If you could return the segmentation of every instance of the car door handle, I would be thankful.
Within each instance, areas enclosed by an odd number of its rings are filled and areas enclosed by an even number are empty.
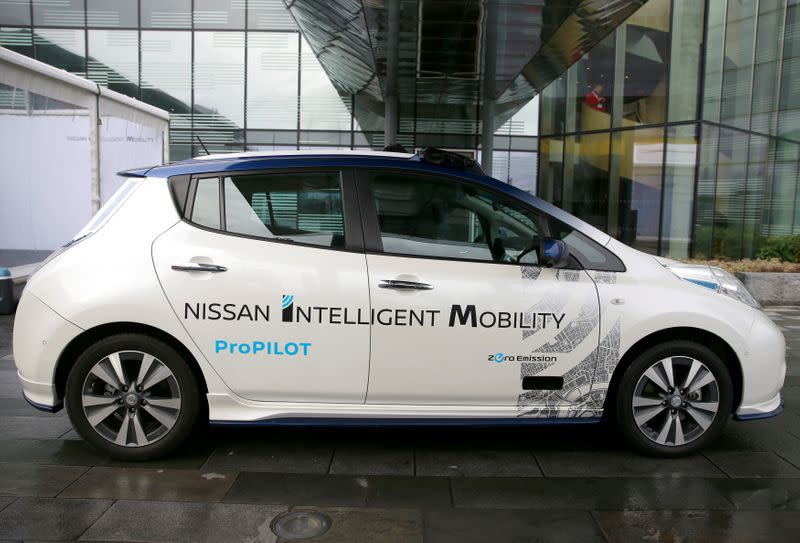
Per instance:
[[[194,271],[200,271],[217,273],[227,271],[226,267],[219,265],[199,262],[195,263],[194,262],[185,264],[171,266],[172,270],[179,271],[185,271],[189,272]]]
[[[401,290],[429,290],[434,289],[432,285],[425,283],[401,280],[381,280],[378,286],[381,288]]]

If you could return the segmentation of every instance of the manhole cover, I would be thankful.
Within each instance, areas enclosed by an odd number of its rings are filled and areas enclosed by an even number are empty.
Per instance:
[[[292,540],[307,539],[321,535],[328,531],[332,523],[331,518],[322,513],[314,511],[295,511],[282,514],[275,518],[272,523],[272,530],[274,534],[281,538]]]

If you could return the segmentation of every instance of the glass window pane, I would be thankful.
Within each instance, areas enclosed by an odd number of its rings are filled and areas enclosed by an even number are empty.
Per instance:
[[[767,228],[766,236],[779,236],[791,234],[794,217],[794,209],[800,193],[798,185],[798,161],[800,157],[800,146],[796,143],[777,140],[777,144],[771,154],[770,159],[772,169],[771,180],[772,185],[768,213],[766,222]]]
[[[36,59],[80,76],[85,77],[86,73],[85,31],[76,29],[51,29],[43,28],[35,30],[34,37]]]
[[[566,108],[566,73],[556,79],[543,89],[541,96],[541,127],[542,135],[563,134]]]
[[[539,169],[537,183],[537,190],[536,194],[541,198],[558,206],[562,205],[563,152],[563,138],[540,138],[539,165]]]
[[[384,253],[510,263],[537,264],[541,239],[539,219],[534,212],[495,194],[460,183],[438,178],[406,173],[390,173],[374,172],[369,174],[369,180],[377,212]]]
[[[344,247],[344,222],[339,173],[301,173],[227,177],[224,181],[226,231],[264,238],[285,240],[326,247]]]
[[[650,0],[627,20],[620,32],[624,32],[625,53],[624,60],[624,69],[622,126],[663,123],[665,119],[666,91],[669,36],[670,0]]]
[[[172,113],[186,116],[190,113],[191,93],[191,33],[183,31],[141,31],[141,38],[141,76],[142,100]],[[170,128],[189,128],[173,115],[173,120],[178,120],[178,124],[172,123]]]
[[[800,2],[787,7],[783,55],[784,59],[782,68],[780,92],[780,112],[778,131],[779,136],[787,137],[796,141],[800,139]]]
[[[720,129],[716,192],[714,204],[714,227],[712,245],[712,255],[717,258],[741,258],[742,238],[742,228],[744,217],[744,197],[747,174],[747,156],[750,136],[744,132],[727,129]]]
[[[139,57],[138,32],[134,30],[88,30],[88,78],[97,83],[133,97],[138,97]]]
[[[129,0],[87,0],[87,21],[89,27],[95,26],[110,27],[123,27],[134,28],[138,27],[138,2]]]
[[[170,0],[168,3],[163,0],[140,0],[141,4],[141,24],[143,28],[191,28],[192,24],[191,13],[191,0]]]
[[[18,28],[2,27],[0,30],[0,46],[30,57],[34,57],[33,48],[33,38],[30,28]]]
[[[324,130],[342,130],[349,131],[351,127],[351,115],[345,104],[350,105],[350,97],[342,97],[336,90],[305,39],[302,39],[301,75],[300,90],[301,94],[300,109],[300,121],[301,129]]]
[[[288,33],[277,32],[263,33],[250,32],[248,35],[247,60],[247,121],[249,129],[281,129],[296,130],[298,121],[298,65],[299,34],[294,32]]]
[[[85,21],[84,0],[63,0],[55,2],[51,0],[33,0],[33,12],[34,26],[85,27]]]
[[[751,134],[748,151],[747,177],[744,196],[743,209],[742,258],[755,258],[759,246],[762,240],[762,222],[765,198],[766,182],[768,174],[768,165],[770,138],[762,136]]]
[[[244,29],[245,14],[246,6],[246,0],[194,0],[194,27],[198,29]]]
[[[696,258],[709,258],[712,254],[712,243],[714,212],[714,203],[717,180],[716,167],[719,148],[719,129],[715,126],[703,124],[702,130],[697,185],[697,197],[695,203],[696,210],[695,214],[696,219],[694,236],[695,240],[692,255]]]
[[[753,60],[755,40],[756,16],[757,2],[732,0],[728,4],[728,11],[725,44],[725,56],[723,64],[723,73],[720,114],[720,122],[744,129],[749,129],[751,87],[753,72]]]
[[[205,226],[216,229],[221,229],[220,223],[219,180],[216,178],[198,179],[196,190],[195,200],[192,209],[192,213],[191,220],[196,223]]]
[[[244,32],[219,32],[197,31],[194,35],[194,58],[195,62],[194,79],[194,129],[230,129],[244,127]]]
[[[583,131],[607,129],[611,127],[611,98],[614,92],[613,81],[614,41],[616,36],[612,33],[595,46],[578,61],[574,67],[575,71],[574,83],[575,87],[574,100],[569,103],[570,107],[575,108],[575,117],[574,130]]]
[[[0,0],[0,24],[26,26],[31,25],[30,14],[30,5],[29,0]]]
[[[697,118],[698,91],[699,75],[703,33],[704,3],[696,0],[674,0],[673,9],[672,45],[670,60],[670,82],[668,110],[669,121],[693,120]]]
[[[613,144],[612,159],[615,175],[614,183],[618,185],[611,194],[617,194],[616,214],[619,226],[617,234],[624,243],[643,251],[655,254],[658,249],[662,180],[663,140],[664,133],[662,128],[628,130],[616,133]]]
[[[705,120],[719,121],[721,85],[724,54],[723,50],[725,37],[726,10],[727,0],[720,0],[708,2],[709,11],[707,17],[707,41],[705,53],[704,96],[703,116]]]
[[[296,30],[297,26],[286,6],[282,0],[248,0],[247,6],[248,28],[251,30]]]
[[[562,208],[602,230],[607,229],[609,177],[609,133],[587,134],[565,138],[564,175]]]
[[[693,205],[694,201],[694,184],[698,145],[696,133],[697,127],[694,124],[667,128],[667,147],[665,163],[663,204],[662,237],[660,254],[676,258],[687,258],[689,254]]]

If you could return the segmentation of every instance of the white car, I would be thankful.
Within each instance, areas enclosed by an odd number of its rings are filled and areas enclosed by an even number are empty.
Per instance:
[[[129,179],[76,238],[54,253],[29,281],[18,307],[14,329],[14,357],[27,400],[39,409],[56,410],[65,405],[74,427],[86,440],[117,459],[140,460],[163,455],[179,446],[197,423],[238,424],[368,425],[594,423],[606,418],[615,421],[631,444],[642,452],[670,457],[696,450],[720,434],[729,419],[757,419],[779,414],[785,371],[785,338],[739,281],[721,269],[686,265],[639,252],[542,200],[486,176],[472,161],[436,149],[414,155],[370,152],[289,152],[211,156],[124,173]]]

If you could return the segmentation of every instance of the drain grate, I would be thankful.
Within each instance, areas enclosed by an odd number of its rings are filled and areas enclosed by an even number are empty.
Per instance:
[[[272,532],[279,537],[288,540],[298,540],[312,538],[323,534],[327,532],[331,526],[332,522],[329,516],[317,511],[292,511],[280,515],[274,519],[271,525]]]

